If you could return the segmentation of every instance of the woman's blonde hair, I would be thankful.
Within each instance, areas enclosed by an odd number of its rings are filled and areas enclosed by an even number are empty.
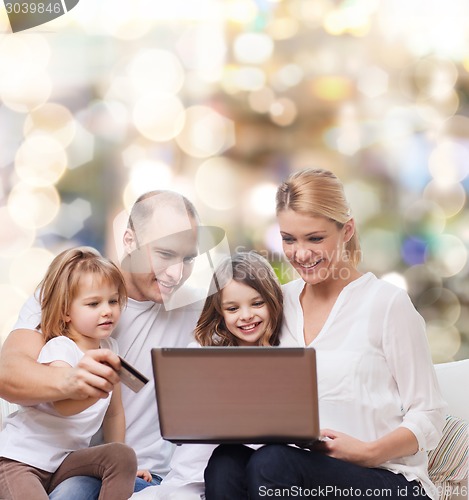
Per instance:
[[[238,346],[238,340],[227,328],[223,317],[222,298],[222,286],[227,284],[232,280],[246,285],[256,290],[265,302],[269,312],[269,320],[264,334],[259,340],[259,345],[267,346],[278,345],[283,313],[283,296],[279,282],[269,262],[260,255],[254,252],[241,252],[222,262],[215,275],[219,277],[213,284],[216,291],[207,298],[195,330],[195,339],[203,346]],[[220,277],[224,277],[225,283],[220,283]]]
[[[351,212],[345,196],[343,185],[333,173],[327,170],[310,168],[295,172],[284,182],[278,187],[276,198],[276,214],[286,210],[291,210],[307,216],[323,216],[336,223],[340,230],[351,218]],[[346,245],[347,256],[353,265],[357,266],[361,259],[361,251],[358,236],[356,231]]]
[[[42,330],[45,341],[61,335],[68,336],[68,325],[66,319],[71,303],[76,296],[79,288],[80,277],[85,273],[90,273],[109,283],[117,286],[119,306],[123,308],[127,300],[127,292],[123,276],[115,264],[104,258],[95,248],[82,246],[64,251],[55,257],[49,267],[44,278],[38,286],[39,298],[41,306],[41,321],[37,328]]]

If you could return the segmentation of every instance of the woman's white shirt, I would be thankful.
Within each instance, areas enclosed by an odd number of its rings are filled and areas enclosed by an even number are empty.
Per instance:
[[[382,467],[397,473],[402,473],[407,479],[420,481],[431,498],[436,498],[427,471],[427,452],[438,444],[444,424],[446,404],[441,396],[428,347],[423,318],[418,314],[405,291],[377,278],[371,273],[367,273],[349,284],[341,291],[321,331],[309,346],[316,348],[317,358],[320,426],[342,432],[365,441],[373,441],[402,426],[412,431],[418,440],[419,450],[416,454],[384,463]],[[284,320],[280,346],[305,346],[303,312],[299,299],[305,284],[300,278],[283,286],[284,300]]]

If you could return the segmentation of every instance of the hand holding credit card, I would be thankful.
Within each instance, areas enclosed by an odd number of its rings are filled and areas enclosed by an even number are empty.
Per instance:
[[[123,358],[119,356],[121,363],[121,368],[118,372],[122,383],[126,385],[135,392],[139,392],[149,380],[149,379],[142,374],[131,365]]]

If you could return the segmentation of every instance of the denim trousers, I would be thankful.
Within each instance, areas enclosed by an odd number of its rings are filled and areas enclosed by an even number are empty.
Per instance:
[[[273,443],[257,450],[241,445],[221,445],[215,449],[208,463],[205,473],[206,500],[234,500],[270,498],[282,499],[323,497],[334,498],[352,497],[384,498],[394,500],[401,500],[405,498],[428,498],[424,490],[417,481],[409,481],[402,475],[384,469],[363,467],[327,456],[321,453]]]
[[[97,500],[99,496],[101,488],[101,480],[90,476],[76,476],[68,479],[59,484],[49,495],[49,500]],[[153,478],[150,483],[141,478],[135,478],[134,492],[140,491],[149,486],[159,485],[163,479],[160,476],[152,474]]]

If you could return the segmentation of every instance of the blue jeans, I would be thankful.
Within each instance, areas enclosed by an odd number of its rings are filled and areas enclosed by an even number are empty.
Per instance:
[[[153,486],[161,484],[162,478],[156,474],[152,474],[152,480],[150,483],[141,478],[137,477],[135,482],[134,491],[135,492],[137,492],[142,490],[150,486]]]
[[[101,480],[90,476],[77,476],[67,479],[58,485],[49,496],[49,500],[97,500],[99,496],[101,485]],[[134,492],[140,491],[149,486],[158,485],[162,482],[162,477],[152,474],[153,478],[151,483],[137,477],[135,483]]]
[[[352,497],[385,498],[389,500],[401,500],[405,498],[428,498],[417,481],[408,482],[403,475],[377,468],[367,468],[333,458],[318,452],[304,450],[284,445],[268,445],[256,450],[240,445],[221,445],[214,450],[205,471],[205,492],[207,500],[251,500],[271,497],[288,499],[292,497],[309,498],[324,496],[329,498]]]
[[[76,476],[67,479],[61,483],[50,493],[49,498],[51,500],[97,500],[98,498],[101,486],[101,480],[94,477],[86,476]]]

